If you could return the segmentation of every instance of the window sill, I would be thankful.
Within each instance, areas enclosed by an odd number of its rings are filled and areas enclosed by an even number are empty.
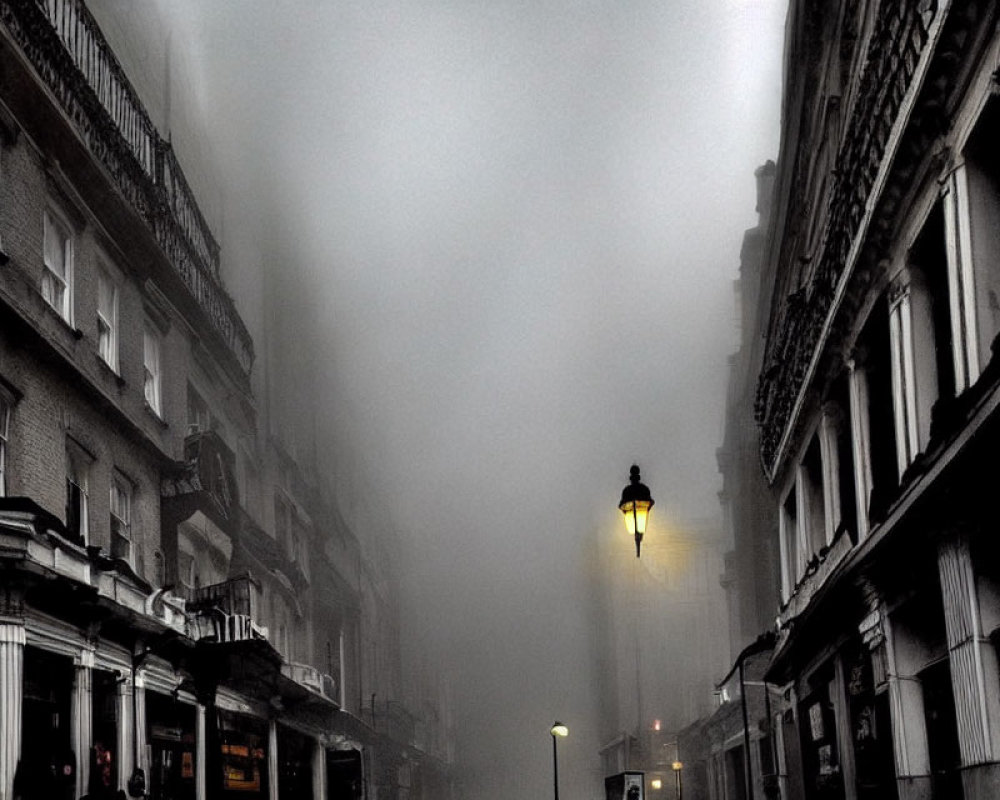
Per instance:
[[[168,429],[169,425],[158,412],[149,405],[148,402],[144,402],[144,407],[149,416],[164,430]]]
[[[53,306],[49,301],[42,297],[42,304],[51,317],[55,319],[72,335],[74,339],[78,341],[82,339],[84,335],[82,330],[73,326],[71,322],[65,318],[59,310]]]
[[[113,379],[121,389],[126,387],[127,383],[120,373],[105,360],[99,353],[95,353],[95,358],[100,368],[105,375]]]

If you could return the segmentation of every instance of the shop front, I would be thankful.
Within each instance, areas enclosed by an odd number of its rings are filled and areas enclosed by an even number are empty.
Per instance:
[[[196,774],[195,707],[169,696],[147,691],[146,700],[147,740],[149,744],[149,797],[153,800],[196,800]]]

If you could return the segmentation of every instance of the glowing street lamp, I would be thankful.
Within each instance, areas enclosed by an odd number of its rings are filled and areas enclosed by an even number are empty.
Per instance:
[[[553,765],[554,787],[554,800],[559,800],[558,783],[557,746],[557,738],[568,736],[569,732],[567,726],[556,720],[551,728],[550,732],[552,736],[553,750]]]
[[[681,777],[683,766],[682,762],[678,761],[674,761],[671,765],[675,775],[676,800],[682,800],[682,781]]]
[[[654,503],[649,488],[640,482],[640,470],[637,465],[633,465],[630,470],[630,482],[622,492],[619,508],[622,512],[627,530],[635,539],[637,559],[640,557],[641,542],[646,530],[649,514]]]

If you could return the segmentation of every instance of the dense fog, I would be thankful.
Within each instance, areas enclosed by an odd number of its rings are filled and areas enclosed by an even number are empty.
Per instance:
[[[592,584],[607,546],[631,549],[615,505],[635,461],[657,500],[649,541],[670,531],[721,528],[715,453],[721,439],[727,360],[737,338],[734,291],[743,231],[756,223],[754,169],[777,153],[784,3],[774,0],[685,0],[314,2],[161,0],[159,12],[170,27],[170,51],[185,62],[190,99],[209,123],[201,145],[218,163],[223,191],[204,200],[221,221],[224,245],[238,226],[255,228],[270,278],[258,291],[282,291],[293,318],[319,327],[283,332],[284,352],[261,352],[258,358],[299,363],[316,376],[307,390],[324,398],[320,424],[334,453],[328,461],[351,522],[383,528],[403,587],[404,669],[446,674],[454,704],[462,796],[474,799],[545,797],[551,790],[550,724],[560,718],[572,732],[559,746],[563,796],[591,800],[601,791]],[[647,612],[646,627],[670,624],[662,604]],[[235,298],[253,324],[253,302]]]

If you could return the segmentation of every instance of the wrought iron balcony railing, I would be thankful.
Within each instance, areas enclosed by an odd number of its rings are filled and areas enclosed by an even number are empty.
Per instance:
[[[247,374],[253,362],[253,345],[249,333],[219,278],[220,249],[200,209],[169,142],[162,139],[98,25],[83,0],[1,0],[0,21],[50,91],[77,132],[114,181],[125,200],[140,214],[188,291],[193,295],[207,320]]]

